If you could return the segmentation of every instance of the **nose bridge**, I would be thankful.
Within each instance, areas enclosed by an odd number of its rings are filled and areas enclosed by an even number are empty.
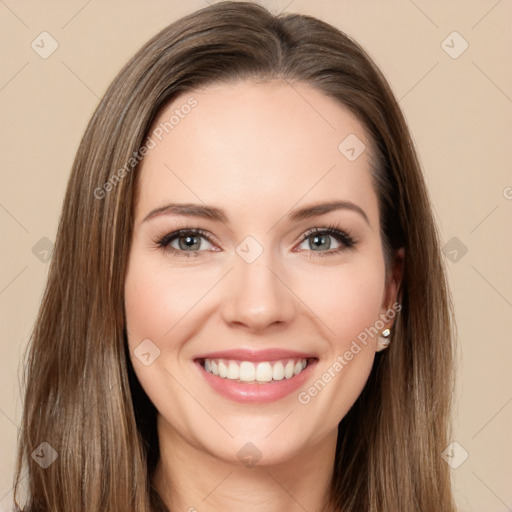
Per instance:
[[[261,244],[251,237],[247,237],[236,249],[234,257],[234,267],[230,275],[223,309],[225,320],[230,323],[238,323],[254,329],[260,329],[275,323],[285,323],[290,321],[294,311],[293,296],[282,281],[286,281],[282,267],[275,259],[271,250],[264,250]]]

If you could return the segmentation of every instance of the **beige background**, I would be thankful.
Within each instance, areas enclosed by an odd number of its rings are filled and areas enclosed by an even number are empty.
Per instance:
[[[512,371],[511,316],[512,311],[511,232],[512,207],[511,138],[512,85],[511,48],[512,1],[508,0],[455,1],[397,0],[390,1],[288,0],[266,0],[263,4],[275,11],[293,11],[315,15],[347,32],[362,44],[386,74],[406,115],[424,167],[445,245],[459,329],[460,359],[454,439],[459,443],[452,455],[452,472],[460,511],[498,512],[512,509]],[[0,277],[1,352],[0,363],[0,510],[7,505],[12,485],[12,471],[20,414],[19,373],[20,357],[24,349],[43,293],[48,264],[44,262],[47,247],[54,239],[67,178],[82,132],[98,101],[115,74],[141,44],[168,23],[207,4],[203,1],[113,1],[83,0],[53,1],[0,0],[0,44],[3,49],[0,71],[1,155],[0,223],[2,234]],[[30,46],[45,37],[45,49],[51,48],[48,36],[37,37],[45,30],[58,42],[58,49],[45,60]],[[470,45],[459,57],[465,41]],[[461,465],[465,451],[470,455]]]

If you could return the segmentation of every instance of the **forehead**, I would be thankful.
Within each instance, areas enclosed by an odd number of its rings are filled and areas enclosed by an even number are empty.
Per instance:
[[[269,82],[239,82],[232,84],[218,84],[181,94],[163,109],[155,120],[149,133],[152,143],[139,171],[138,217],[145,213],[140,208],[157,207],[168,201],[196,202],[201,201],[229,208],[255,206],[259,209],[281,205],[286,210],[299,201],[309,202],[321,199],[345,199],[355,201],[370,210],[369,215],[376,214],[376,201],[370,169],[372,143],[362,124],[347,108],[308,84],[276,80]]]

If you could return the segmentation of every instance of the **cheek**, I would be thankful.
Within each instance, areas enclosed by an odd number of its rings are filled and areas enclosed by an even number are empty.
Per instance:
[[[215,283],[217,276],[201,271],[200,267],[175,269],[163,264],[160,259],[135,252],[131,257],[125,285],[125,311],[130,344],[133,345],[145,338],[154,339],[156,343],[164,339],[176,338],[169,333],[175,329],[179,329],[181,323],[186,320],[187,314],[191,312],[205,294]]]
[[[162,258],[157,258],[152,251],[134,250],[131,255],[124,290],[126,323],[130,358],[137,378],[145,391],[159,411],[165,411],[165,417],[173,417],[176,424],[181,421],[169,407],[176,406],[176,400],[183,396],[183,391],[178,382],[186,361],[179,357],[182,349],[193,334],[189,320],[199,306],[201,299],[215,281],[215,276],[207,275],[196,267],[192,269],[170,267]],[[150,351],[150,363],[139,356]],[[178,376],[178,380],[172,379],[174,375]],[[153,361],[153,353],[158,355]],[[184,395],[185,401],[189,395]],[[168,400],[172,395],[173,401]]]
[[[310,274],[301,287],[303,300],[319,318],[323,327],[324,338],[327,342],[322,353],[316,380],[302,390],[298,397],[299,401],[307,409],[312,406],[316,413],[325,419],[326,425],[332,428],[343,418],[360,394],[369,376],[375,356],[374,346],[373,329],[378,321],[384,295],[384,263],[377,259],[367,259],[359,264],[349,265]]]
[[[385,292],[385,274],[383,261],[377,258],[365,258],[360,261],[338,267],[310,269],[308,273],[303,271],[297,279],[297,294],[311,310],[318,316],[325,328],[326,338],[330,340],[331,349],[341,350],[360,334],[375,324],[379,317]]]
[[[199,320],[204,315],[208,316],[208,292],[212,290],[225,272],[222,268],[202,267],[197,265],[186,269],[186,264],[180,267],[166,263],[165,258],[157,258],[153,252],[135,250],[131,255],[125,283],[125,309],[129,354],[136,375],[143,388],[159,411],[167,411],[165,417],[174,417],[175,422],[181,422],[169,408],[168,396],[179,397],[184,394],[179,384],[180,375],[188,375],[194,336],[202,326]],[[138,356],[151,352],[150,365]],[[185,408],[189,396],[184,395],[185,404],[180,405]],[[158,354],[153,362],[153,353]],[[178,376],[178,380],[172,379],[173,375]]]

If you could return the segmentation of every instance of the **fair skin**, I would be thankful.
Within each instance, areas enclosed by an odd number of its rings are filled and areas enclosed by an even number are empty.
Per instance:
[[[401,256],[386,270],[379,228],[378,202],[370,174],[370,142],[361,123],[347,109],[307,84],[290,85],[280,80],[262,83],[242,82],[230,85],[216,85],[175,98],[154,123],[154,129],[193,95],[198,104],[144,157],[139,178],[132,244],[125,286],[125,305],[130,356],[138,379],[157,410],[161,459],[156,474],[156,487],[171,511],[323,511],[333,469],[338,424],[362,391],[379,346],[375,335],[339,371],[333,372],[333,363],[349,349],[360,333],[372,326],[396,303],[400,280]],[[240,403],[216,392],[204,379],[195,359],[198,354],[238,348],[253,350],[284,348],[315,355],[306,383],[290,394],[268,403]],[[227,219],[202,218],[163,212],[144,221],[150,212],[171,202],[213,206],[223,210]],[[163,235],[184,229],[202,228],[212,239],[196,235],[193,255],[186,257],[186,235],[169,242],[167,250],[154,242]],[[288,214],[309,205],[340,200],[353,205],[304,219],[291,219]],[[300,236],[315,228],[327,228],[333,224],[356,240],[352,248],[329,233],[315,246],[315,233],[304,240]],[[355,134],[367,147],[360,157],[351,162],[337,148],[349,134]],[[148,338],[161,352],[148,367],[133,355],[138,345]],[[331,380],[306,405],[298,400],[299,391],[308,390],[330,367]],[[264,250],[250,263],[236,249],[248,235],[258,242],[249,251]],[[259,460],[248,466],[237,453],[244,447]]]

